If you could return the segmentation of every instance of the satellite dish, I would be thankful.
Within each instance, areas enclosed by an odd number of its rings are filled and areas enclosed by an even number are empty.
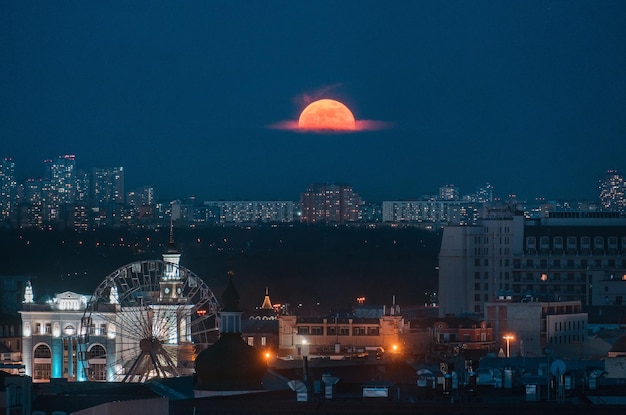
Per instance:
[[[287,382],[287,384],[293,391],[300,392],[305,392],[307,391],[307,387],[305,383],[300,380],[291,380]]]
[[[565,374],[567,368],[565,362],[562,360],[558,359],[554,361],[551,364],[550,368],[552,375],[557,376],[559,376]]]

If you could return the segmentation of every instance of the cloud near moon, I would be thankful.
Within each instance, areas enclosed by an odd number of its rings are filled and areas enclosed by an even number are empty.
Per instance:
[[[387,122],[370,120],[357,120],[348,107],[338,101],[330,99],[321,99],[312,102],[307,105],[301,113],[298,121],[293,120],[280,121],[269,125],[268,128],[274,129],[307,133],[347,133],[363,131],[374,131],[392,128],[392,124]]]
[[[389,122],[372,120],[355,120],[355,126],[354,130],[308,130],[299,128],[298,120],[286,120],[273,123],[267,126],[268,129],[271,129],[304,133],[322,133],[320,134],[329,133],[348,133],[366,131],[377,131],[390,129],[394,127],[394,124]]]

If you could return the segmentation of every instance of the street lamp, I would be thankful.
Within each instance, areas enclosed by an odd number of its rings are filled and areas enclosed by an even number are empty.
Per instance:
[[[510,341],[515,339],[513,335],[506,335],[502,338],[506,340],[506,357],[509,358],[510,356]]]

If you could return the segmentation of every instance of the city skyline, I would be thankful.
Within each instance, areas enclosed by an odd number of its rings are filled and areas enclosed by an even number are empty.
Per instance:
[[[104,166],[82,166],[77,163],[78,156],[74,154],[61,154],[41,160],[40,167],[41,175],[25,177],[19,174],[20,167],[12,157],[4,157],[0,153],[0,167],[4,164],[10,167],[10,176],[17,186],[25,186],[29,183],[51,181],[50,173],[54,170],[55,160],[62,163],[66,160],[72,160],[72,174],[77,193],[81,191],[80,186],[84,176],[107,174],[121,170],[122,175],[121,179],[122,193],[115,196],[117,203],[121,203],[132,194],[149,188],[152,193],[151,198],[155,202],[163,202],[189,199],[213,201],[278,200],[298,200],[308,186],[325,184],[332,185],[344,184],[353,187],[350,182],[334,181],[304,183],[297,194],[282,198],[261,197],[256,199],[242,195],[237,198],[229,198],[217,196],[204,198],[198,196],[197,191],[185,194],[162,195],[160,187],[145,183],[132,186],[124,185],[129,176],[124,175],[125,167],[120,165]],[[555,198],[548,195],[541,196],[535,195],[528,198],[519,198],[517,194],[509,192],[505,189],[495,189],[490,181],[475,184],[471,189],[460,188],[453,183],[434,183],[435,188],[419,193],[415,193],[404,198],[390,198],[386,201],[443,200],[461,200],[472,196],[481,198],[480,193],[489,188],[491,199],[505,201],[512,198],[521,202],[535,202],[539,201],[554,202],[596,202],[605,203],[599,200],[608,197],[612,194],[611,187],[618,186],[622,193],[618,194],[621,200],[624,196],[624,192],[626,185],[620,171],[616,169],[606,169],[595,180],[595,186],[596,194],[587,199]],[[385,200],[362,199],[364,203],[380,203]],[[604,208],[611,208],[607,204]],[[83,195],[81,199],[87,197]]]
[[[440,186],[453,183],[468,193],[488,181],[499,191],[528,198],[597,200],[597,178],[610,168],[624,172],[626,87],[624,44],[626,37],[626,3],[611,0],[598,5],[586,1],[506,3],[491,1],[470,4],[430,2],[384,5],[377,2],[294,4],[285,1],[259,5],[236,1],[225,4],[190,3],[177,9],[164,2],[110,5],[34,5],[11,1],[0,6],[0,84],[4,92],[0,98],[0,153],[16,160],[21,177],[39,176],[41,161],[55,154],[78,154],[86,166],[125,166],[128,189],[152,184],[166,199],[193,194],[202,199],[290,199],[309,183],[346,182],[355,187],[366,201],[404,199],[435,192]],[[352,111],[357,121],[374,121],[388,128],[327,134],[276,129],[275,123],[296,121],[307,103],[320,98],[337,99]]]

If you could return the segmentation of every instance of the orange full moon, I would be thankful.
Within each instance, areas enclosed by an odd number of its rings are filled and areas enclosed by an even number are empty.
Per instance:
[[[300,115],[298,123],[298,128],[302,130],[320,130],[343,131],[352,131],[356,129],[356,124],[354,116],[348,107],[338,101],[330,99],[322,99],[313,102],[306,107]]]

